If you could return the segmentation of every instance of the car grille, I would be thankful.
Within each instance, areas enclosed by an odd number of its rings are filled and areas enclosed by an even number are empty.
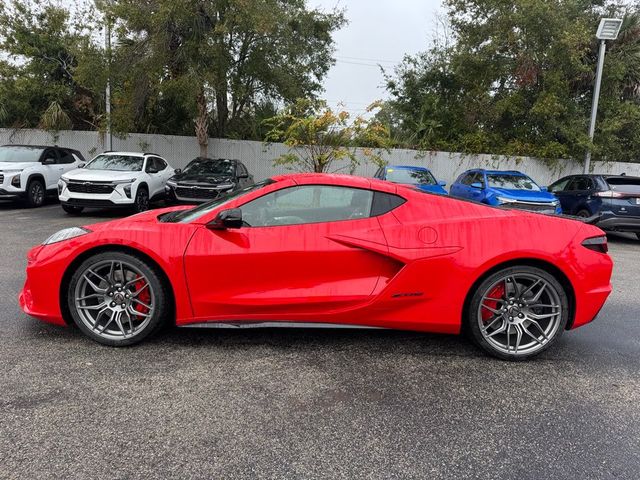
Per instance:
[[[111,194],[114,188],[113,184],[109,183],[87,182],[69,182],[68,187],[69,191],[77,193],[107,194]]]
[[[513,202],[515,203],[510,203],[504,206],[507,208],[543,213],[555,213],[556,208],[551,204],[529,203]]]
[[[209,200],[214,199],[218,197],[221,191],[214,189],[186,187],[178,187],[174,190],[177,197],[186,198],[201,199],[205,199]]]
[[[4,174],[0,173],[0,183],[1,185],[4,181]]]

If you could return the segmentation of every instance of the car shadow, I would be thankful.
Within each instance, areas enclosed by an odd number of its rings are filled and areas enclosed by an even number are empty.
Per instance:
[[[609,242],[613,244],[640,244],[640,242],[635,234],[631,233],[615,232],[607,232],[607,237]]]

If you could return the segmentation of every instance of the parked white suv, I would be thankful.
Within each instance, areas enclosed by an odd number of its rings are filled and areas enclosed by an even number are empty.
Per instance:
[[[85,161],[81,153],[75,150],[59,147],[20,145],[5,145],[0,147],[0,199],[19,200],[25,201],[28,206],[37,207],[42,205],[47,194],[55,196],[58,182],[61,175],[84,165]]]
[[[107,152],[97,156],[83,167],[62,175],[58,184],[58,194],[63,210],[71,214],[79,214],[86,207],[110,208],[117,207],[130,207],[139,212],[149,209],[149,202],[165,197],[165,183],[174,173],[174,169],[163,159],[157,155],[149,153],[115,152]]]

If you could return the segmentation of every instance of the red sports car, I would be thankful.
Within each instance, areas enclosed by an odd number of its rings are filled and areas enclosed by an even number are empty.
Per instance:
[[[61,326],[73,322],[89,337],[105,345],[120,346],[138,343],[170,321],[180,326],[234,327],[279,326],[340,326],[386,328],[445,333],[467,332],[475,342],[491,354],[504,359],[524,359],[542,352],[564,332],[594,320],[610,292],[611,262],[604,233],[592,225],[563,218],[513,210],[500,209],[372,179],[337,175],[302,174],[275,177],[194,208],[180,207],[151,211],[119,220],[60,231],[29,252],[26,282],[19,301],[27,314]]]

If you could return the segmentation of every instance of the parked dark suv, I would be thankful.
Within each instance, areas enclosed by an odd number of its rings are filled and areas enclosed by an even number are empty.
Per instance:
[[[555,194],[559,199],[565,214],[583,217],[590,217],[596,215],[601,215],[597,225],[604,230],[634,232],[640,240],[640,177],[636,177],[621,175],[572,175],[561,179],[549,186],[549,191]]]

